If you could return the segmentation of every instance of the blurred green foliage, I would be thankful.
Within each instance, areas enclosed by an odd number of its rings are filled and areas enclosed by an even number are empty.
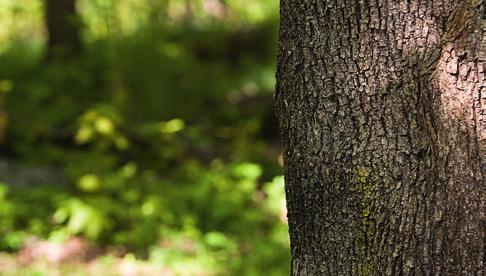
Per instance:
[[[46,61],[43,57],[46,34],[42,20],[43,6],[41,1],[22,1],[0,0],[0,145],[3,156],[31,165],[61,167],[68,177],[70,184],[50,183],[24,189],[8,183],[0,184],[0,250],[17,251],[30,235],[62,242],[72,236],[82,236],[101,246],[120,246],[135,256],[167,267],[177,273],[206,272],[213,274],[252,275],[287,275],[289,262],[287,227],[282,216],[284,197],[281,168],[277,163],[279,151],[272,108],[278,1],[224,0],[224,11],[207,9],[203,1],[164,0],[78,0],[78,8],[83,20],[84,51],[76,58]]]

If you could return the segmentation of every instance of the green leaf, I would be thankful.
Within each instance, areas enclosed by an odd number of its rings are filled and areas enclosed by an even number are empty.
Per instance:
[[[89,174],[81,177],[78,182],[78,189],[79,187],[82,191],[89,192],[94,192],[99,191],[101,186],[99,178],[95,175],[93,174]]]
[[[262,170],[261,166],[256,164],[250,163],[242,163],[238,165],[237,165],[235,169],[235,174],[243,179],[254,180],[258,179],[261,175],[262,174]]]

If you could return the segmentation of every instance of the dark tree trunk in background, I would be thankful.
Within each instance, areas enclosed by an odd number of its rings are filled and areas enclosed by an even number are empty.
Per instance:
[[[76,0],[45,0],[45,18],[48,34],[49,35],[47,49],[47,56],[49,59],[71,57],[76,55],[80,52],[81,48],[80,30],[81,22],[76,11]]]
[[[484,54],[483,25],[479,0],[281,0],[281,26],[277,77],[276,108],[284,146],[285,174],[292,257],[292,275],[482,275],[486,270],[486,185],[485,181],[486,141],[486,84],[485,80],[486,58]]]

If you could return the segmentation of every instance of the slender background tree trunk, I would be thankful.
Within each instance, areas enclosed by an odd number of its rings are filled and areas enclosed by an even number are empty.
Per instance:
[[[45,0],[45,18],[48,34],[47,56],[49,59],[71,57],[77,55],[81,49],[80,29],[81,23],[76,11],[76,0]]]
[[[485,181],[486,157],[486,94],[484,45],[481,0],[411,0],[407,1],[385,0],[281,0],[281,25],[275,105],[284,146],[285,174],[292,257],[292,275],[482,275],[486,270],[486,185]]]

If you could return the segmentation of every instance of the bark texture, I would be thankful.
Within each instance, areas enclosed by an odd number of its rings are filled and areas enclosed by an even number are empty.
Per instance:
[[[486,21],[483,17],[482,0],[281,0],[281,22],[275,106],[284,146],[284,161],[293,275],[483,275],[486,271],[486,185],[485,180],[486,158]]]
[[[80,29],[81,23],[76,11],[76,0],[45,0],[45,18],[48,35],[47,56],[49,59],[56,58],[62,58],[74,56],[80,52],[81,48]]]

